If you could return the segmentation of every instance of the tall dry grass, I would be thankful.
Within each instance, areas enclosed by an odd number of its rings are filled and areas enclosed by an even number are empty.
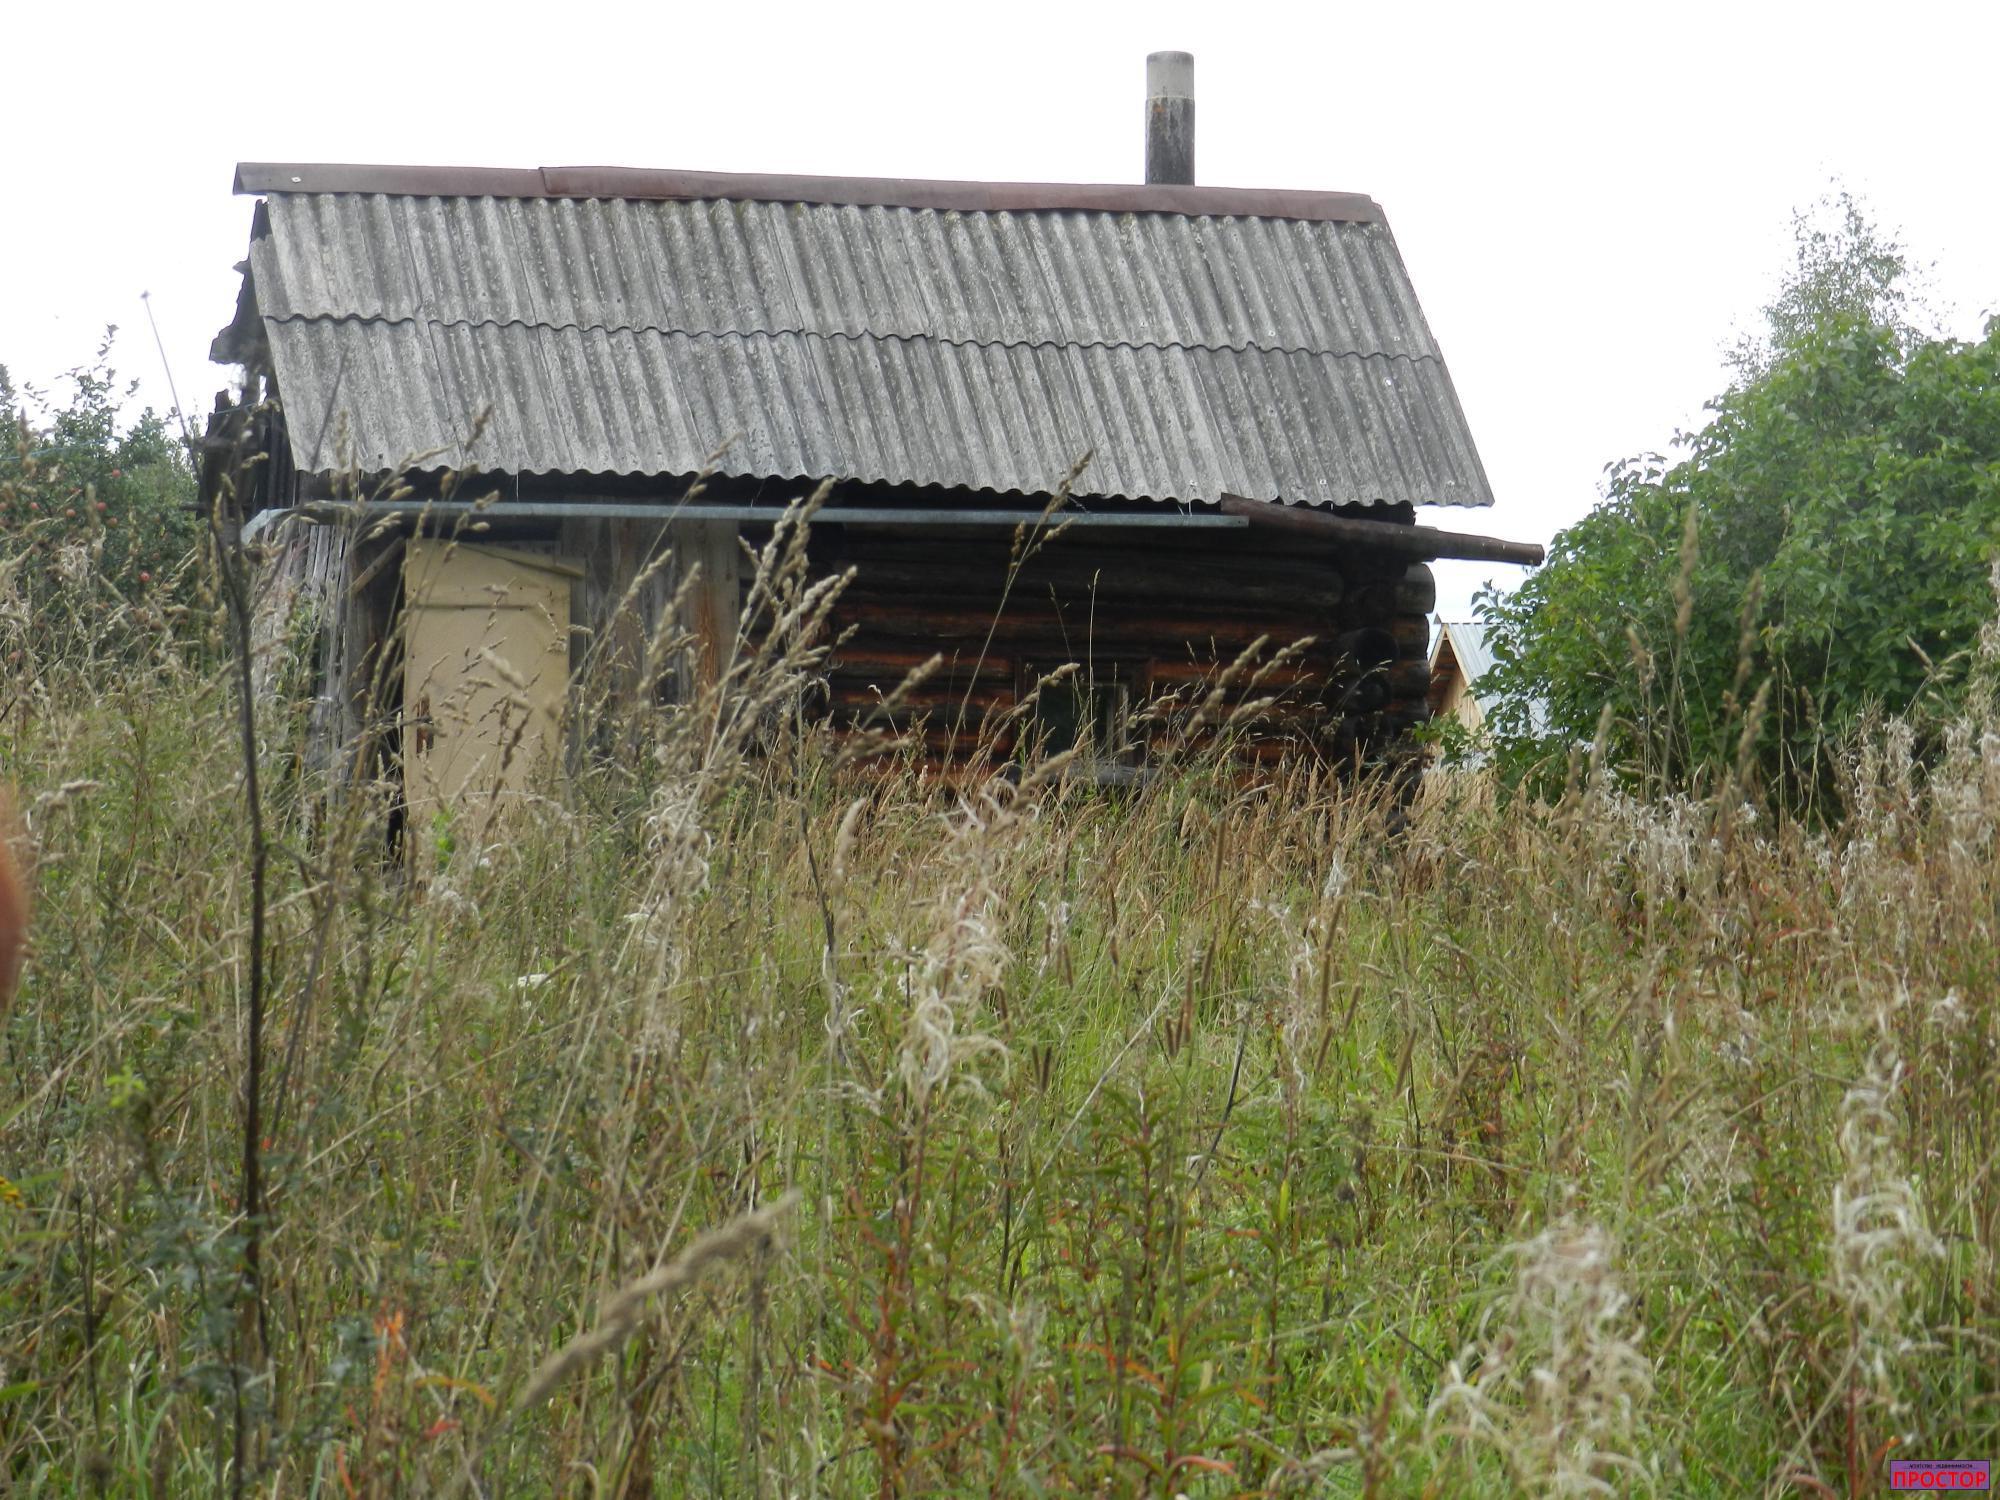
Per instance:
[[[1600,773],[1548,808],[1424,801],[1394,841],[1368,799],[1300,769],[1250,785],[1210,764],[1109,794],[1045,768],[957,787],[848,765],[796,714],[826,593],[782,535],[763,561],[757,653],[691,706],[644,712],[518,820],[464,819],[420,891],[382,856],[374,800],[313,785],[302,770],[303,705],[267,699],[256,724],[268,849],[260,1260],[249,1282],[241,1172],[250,908],[242,764],[223,602],[145,652],[24,652],[0,679],[0,775],[18,785],[39,888],[31,955],[0,1048],[0,1461],[12,1492],[386,1494],[1859,1494],[1891,1456],[1990,1455],[2000,1434],[2000,1286],[1995,1285],[2000,716],[1979,709],[1927,770],[1894,724],[1850,748],[1846,816],[1821,830],[1773,824],[1748,787],[1708,802],[1637,800]],[[64,597],[81,622],[101,606],[85,576]],[[0,632],[49,631],[0,597]]]

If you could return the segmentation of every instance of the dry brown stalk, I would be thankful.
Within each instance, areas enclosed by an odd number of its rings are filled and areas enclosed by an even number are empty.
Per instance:
[[[0,1009],[11,1002],[24,956],[30,912],[29,894],[20,866],[13,852],[12,841],[19,828],[11,799],[4,789],[0,789]]]
[[[746,1214],[700,1237],[674,1260],[626,1285],[610,1299],[597,1326],[575,1338],[547,1357],[532,1375],[514,1409],[517,1414],[545,1400],[569,1375],[585,1369],[624,1340],[637,1326],[650,1299],[687,1290],[712,1269],[771,1243],[782,1219],[797,1203],[799,1194],[792,1189],[766,1207]]]

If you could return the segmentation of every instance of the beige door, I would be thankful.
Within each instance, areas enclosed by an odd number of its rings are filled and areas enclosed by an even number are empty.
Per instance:
[[[404,764],[411,847],[431,848],[440,813],[452,823],[476,816],[482,826],[521,798],[532,782],[558,761],[568,673],[571,580],[581,572],[546,555],[416,537],[409,542],[404,564],[405,601]]]

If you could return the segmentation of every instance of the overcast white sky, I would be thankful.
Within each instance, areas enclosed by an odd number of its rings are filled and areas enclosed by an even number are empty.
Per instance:
[[[1841,177],[1933,267],[1933,298],[1952,332],[1971,335],[2000,303],[2000,195],[1992,190],[2000,6],[1343,4],[1007,3],[655,4],[266,3],[232,10],[18,1],[5,7],[0,89],[10,177],[0,204],[0,363],[39,383],[88,358],[103,323],[122,326],[117,362],[160,407],[167,398],[139,296],[149,290],[183,402],[204,412],[227,373],[206,363],[208,340],[231,313],[251,204],[228,193],[237,159],[535,165],[599,163],[734,170],[1029,180],[1130,181],[1140,178],[1144,55],[1178,47],[1197,55],[1198,177],[1207,184],[1360,190],[1383,203],[1459,392],[1500,503],[1427,519],[1538,541],[1588,510],[1606,462],[1666,443],[1724,383],[1720,351],[1768,295],[1789,257],[1789,212]],[[1459,614],[1481,578],[1515,569],[1440,564],[1442,605]]]

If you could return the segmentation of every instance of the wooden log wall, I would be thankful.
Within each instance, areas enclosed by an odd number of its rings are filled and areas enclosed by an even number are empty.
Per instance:
[[[822,520],[810,541],[815,573],[855,572],[830,621],[839,645],[828,666],[823,709],[837,730],[865,726],[910,732],[933,764],[1012,756],[1047,723],[1022,705],[1039,677],[1073,662],[1078,679],[1116,708],[1125,741],[1111,749],[1129,763],[1220,745],[1252,765],[1299,756],[1346,771],[1385,766],[1414,781],[1407,731],[1429,719],[1427,655],[1435,589],[1429,566],[1385,549],[1259,527],[1236,530],[1075,528],[1044,536],[1017,558],[1015,533],[987,529],[849,526]],[[686,692],[713,678],[731,653],[743,562],[734,524],[565,519],[552,540],[587,572],[572,598],[576,664],[595,643],[615,700]],[[391,641],[394,540],[357,549],[357,555],[298,560],[311,576],[347,574],[345,596],[327,599],[324,674],[332,717],[317,736],[329,751],[358,730],[364,677]],[[701,585],[685,595],[684,627],[695,644],[659,683],[640,682],[644,646],[690,566],[701,564]],[[944,664],[889,712],[883,701],[935,652]],[[674,553],[668,567],[646,573],[663,548]]]
[[[1033,729],[1032,716],[1012,714],[1039,675],[1073,661],[1082,679],[1110,687],[1136,715],[1130,757],[1153,758],[1175,746],[1202,748],[1226,738],[1233,755],[1260,764],[1300,754],[1348,769],[1397,761],[1405,732],[1428,718],[1428,635],[1436,588],[1428,566],[1374,550],[1257,531],[1072,529],[1015,562],[1011,534],[943,528],[928,530],[822,526],[812,540],[816,570],[856,570],[833,619],[844,640],[828,671],[828,713],[837,728],[866,724],[920,733],[926,756],[939,761],[981,752],[1007,757]],[[881,711],[885,696],[935,651],[946,661],[893,715]],[[1219,694],[1212,690],[1239,659],[1247,664]]]

